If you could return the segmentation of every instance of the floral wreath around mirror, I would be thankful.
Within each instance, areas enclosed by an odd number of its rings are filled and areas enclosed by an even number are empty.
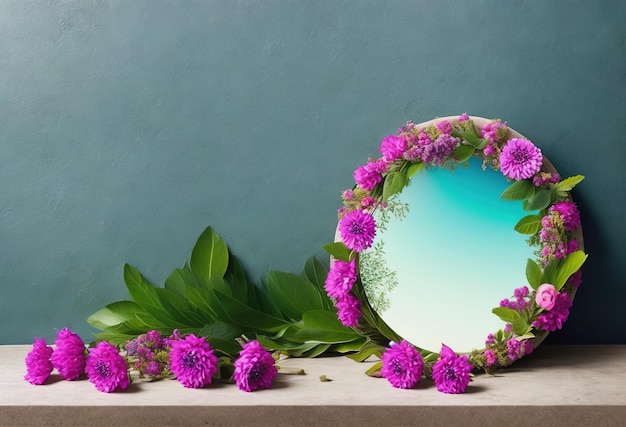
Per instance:
[[[489,120],[464,114],[458,117],[441,118],[419,125],[409,122],[395,133],[384,138],[380,146],[381,157],[369,161],[354,171],[355,186],[342,193],[343,206],[338,211],[339,220],[335,242],[323,247],[331,256],[331,264],[324,288],[334,302],[340,322],[374,338],[375,342],[389,341],[389,347],[382,351],[375,346],[360,353],[361,361],[375,353],[382,359],[367,371],[369,375],[385,377],[395,388],[411,388],[424,376],[432,378],[438,390],[447,393],[460,393],[465,391],[473,371],[481,369],[490,372],[509,365],[531,352],[550,332],[561,329],[568,316],[576,290],[581,282],[581,267],[588,256],[584,253],[579,212],[570,195],[571,189],[585,178],[581,174],[562,179],[540,149],[499,119]],[[399,194],[418,171],[434,167],[452,168],[465,165],[472,156],[481,158],[484,169],[488,167],[501,172],[507,180],[512,182],[501,195],[503,199],[523,202],[524,209],[530,212],[515,225],[515,231],[528,236],[528,244],[535,248],[537,260],[527,259],[526,270],[528,285],[515,289],[511,297],[503,299],[492,312],[504,322],[503,328],[487,335],[484,345],[468,354],[458,354],[443,343],[439,354],[426,350],[404,340],[391,329],[373,308],[359,272],[359,255],[372,246],[378,226],[374,214],[386,215],[393,196]]]

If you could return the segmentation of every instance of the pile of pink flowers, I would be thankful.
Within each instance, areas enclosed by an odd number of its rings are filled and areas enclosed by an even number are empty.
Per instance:
[[[78,380],[84,373],[97,390],[107,393],[128,388],[130,381],[130,369],[136,369],[142,375],[147,375],[153,378],[163,377],[172,374],[185,388],[202,388],[212,383],[213,378],[218,371],[218,359],[206,338],[190,334],[183,337],[176,331],[170,336],[164,339],[158,331],[150,331],[127,343],[125,356],[116,347],[105,341],[98,342],[95,347],[87,349],[82,339],[68,328],[64,328],[57,333],[54,349],[47,345],[44,338],[35,338],[32,350],[25,356],[26,370],[25,380],[34,385],[44,384],[55,368],[64,380]],[[272,354],[265,350],[257,341],[253,340],[243,344],[243,348],[234,363],[233,379],[240,390],[251,391],[270,388],[278,372]]]

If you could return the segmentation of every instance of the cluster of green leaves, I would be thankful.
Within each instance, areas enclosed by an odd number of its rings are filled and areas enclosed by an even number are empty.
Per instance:
[[[569,192],[579,183],[585,178],[581,175],[577,175],[565,179],[555,184],[537,187],[529,180],[524,180],[516,181],[504,190],[501,196],[504,200],[523,201],[524,210],[531,211],[538,210],[540,214],[531,214],[523,217],[515,226],[515,230],[522,234],[534,235],[541,230],[541,220],[545,209],[559,201],[569,199]]]
[[[526,269],[526,276],[528,283],[535,292],[542,283],[549,283],[553,285],[557,291],[560,291],[566,283],[570,276],[580,269],[588,256],[582,251],[578,250],[570,254],[563,259],[555,259],[551,261],[542,269],[538,263],[528,258]],[[522,311],[515,310],[507,307],[498,307],[493,309],[492,312],[505,322],[511,324],[512,332],[521,339],[534,338],[532,322],[543,310],[533,304],[530,308]]]
[[[201,235],[194,247],[189,261],[181,268],[173,270],[163,287],[154,286],[133,266],[126,264],[124,268],[124,279],[131,299],[111,303],[90,316],[86,321],[100,331],[95,338],[120,345],[150,330],[157,330],[168,336],[176,328],[183,334],[193,333],[207,338],[213,348],[223,356],[235,358],[241,348],[237,340],[242,337],[257,339],[267,350],[279,350],[296,357],[313,357],[323,354],[357,352],[364,347],[368,351],[370,341],[368,337],[341,324],[336,315],[336,311],[323,288],[328,270],[316,257],[308,258],[303,272],[298,274],[271,270],[267,275],[267,281],[262,287],[249,282],[239,261],[230,253],[226,244],[212,228],[208,227]]]

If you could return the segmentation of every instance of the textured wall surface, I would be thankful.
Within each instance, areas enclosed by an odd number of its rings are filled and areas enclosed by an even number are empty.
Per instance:
[[[539,146],[563,175],[582,174],[588,178],[573,192],[582,212],[588,258],[583,281],[566,328],[549,339],[561,343],[626,343],[624,304],[626,300],[625,204],[626,66],[626,3],[619,1],[394,1],[241,1],[87,0],[63,2],[2,0],[0,8],[0,344],[32,342],[33,335],[53,339],[56,330],[68,325],[88,340],[92,331],[84,319],[107,303],[127,297],[122,274],[123,263],[130,262],[154,282],[161,285],[171,270],[183,264],[202,229],[212,224],[257,282],[270,269],[299,272],[310,254],[324,257],[321,246],[333,238],[341,191],[352,185],[352,171],[376,152],[380,139],[408,120],[419,121],[465,112],[483,117],[502,117]],[[496,253],[485,254],[485,265],[496,261]]]

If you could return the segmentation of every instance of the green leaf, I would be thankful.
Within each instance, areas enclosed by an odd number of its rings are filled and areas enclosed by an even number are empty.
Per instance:
[[[359,337],[353,341],[343,343],[333,344],[331,350],[331,351],[344,354],[347,353],[353,353],[359,351],[367,341],[367,338],[363,337]]]
[[[267,287],[270,298],[274,301],[284,315],[293,319],[301,319],[302,314],[311,310],[330,310],[330,307],[322,297],[319,289],[307,280],[297,275],[290,273],[275,271],[271,271],[267,273]]]
[[[381,377],[381,373],[380,372],[382,368],[382,360],[378,362],[374,363],[370,368],[366,370],[365,374],[369,376],[377,377]]]
[[[469,145],[459,145],[452,151],[451,156],[453,158],[459,163],[467,162],[474,154],[476,150],[473,146]]]
[[[176,294],[180,295],[184,295],[186,282],[185,279],[188,275],[192,277],[194,276],[192,274],[181,269],[174,269],[168,277],[165,282],[164,287],[170,291]]]
[[[313,358],[318,356],[326,352],[330,349],[331,345],[329,344],[322,344],[320,343],[311,349],[305,352],[302,352],[299,357]]]
[[[208,324],[200,329],[198,333],[208,339],[211,344],[211,346],[229,354],[236,354],[242,348],[235,340],[235,338],[240,337],[242,333],[241,329],[235,325],[219,321]]]
[[[218,321],[218,319],[222,319],[226,316],[221,307],[214,307],[212,304],[212,299],[211,290],[204,288],[198,288],[187,285],[185,289],[185,298],[195,311],[196,314],[202,317],[205,321],[207,323]]]
[[[229,320],[242,327],[264,332],[277,333],[290,326],[290,323],[282,319],[274,317],[253,308],[217,290],[210,291],[211,297],[210,306],[219,306],[223,311],[225,317],[219,316],[218,319],[224,321]]]
[[[87,322],[93,327],[100,330],[104,330],[108,327],[117,325],[134,318],[136,313],[140,310],[139,306],[135,303],[131,301],[118,301],[107,305],[87,318]]]
[[[153,290],[153,286],[147,282],[138,270],[129,264],[124,264],[124,279],[129,293],[133,301],[142,307],[145,305],[158,305],[159,301]]]
[[[246,273],[241,263],[238,258],[233,255],[229,253],[229,262],[228,267],[226,273],[227,281],[235,280],[240,281],[247,281]]]
[[[351,251],[347,248],[343,242],[335,242],[334,243],[326,244],[322,248],[334,258],[346,262],[350,261]]]
[[[533,196],[535,188],[532,182],[525,180],[521,180],[515,182],[505,189],[501,195],[501,198],[507,200],[526,200]]]
[[[549,189],[541,187],[541,188],[536,189],[534,194],[528,199],[528,203],[524,207],[525,210],[541,210],[545,208],[550,205],[551,199],[551,193]]]
[[[513,323],[516,319],[520,318],[520,313],[510,308],[506,307],[499,307],[492,309],[492,313],[498,316],[502,320],[508,323]]]
[[[189,303],[181,296],[167,289],[161,288],[154,288],[154,291],[158,298],[160,307],[167,312],[173,321],[174,326],[181,327],[189,326],[192,327],[202,325],[202,318],[197,316],[191,310]]]
[[[135,338],[139,335],[144,333],[152,329],[156,329],[166,334],[172,331],[165,328],[156,328],[145,323],[138,318],[132,319],[117,325],[109,327],[104,330],[100,333],[94,335],[97,340],[105,340],[114,345],[120,345],[124,344],[128,341]]]
[[[544,267],[541,280],[541,283],[549,283],[554,285],[559,267],[560,260],[556,259],[553,259]]]
[[[537,289],[541,285],[542,273],[541,267],[537,263],[531,259],[528,259],[526,267],[526,277],[528,282],[532,289]]]
[[[229,258],[228,249],[226,244],[221,238],[211,227],[207,227],[198,239],[196,244],[193,249],[190,260],[190,266],[192,271],[202,280],[206,280],[210,277],[214,276],[223,277],[228,268]]]
[[[559,263],[558,267],[553,284],[558,292],[564,285],[572,274],[579,270],[587,259],[587,255],[582,251],[578,250],[566,256],[566,258]]]
[[[303,313],[302,318],[304,327],[321,329],[336,332],[338,332],[349,335],[353,337],[360,337],[360,335],[351,328],[344,326],[339,320],[337,316],[334,312],[319,310],[314,310]]]
[[[358,351],[357,353],[346,356],[358,362],[362,362],[371,356],[375,355],[379,357],[386,348],[371,341],[367,341]]]
[[[424,163],[420,161],[421,162],[415,163],[411,163],[408,167],[406,173],[406,178],[409,179],[412,177],[424,167]]]
[[[402,191],[407,183],[407,177],[401,172],[390,172],[386,177],[384,182],[383,193],[383,200],[388,200],[392,196]]]
[[[531,328],[527,321],[522,318],[523,317],[519,317],[515,319],[514,319],[512,323],[511,322],[511,327],[514,334],[518,336],[523,336],[529,332],[530,332]]]
[[[532,235],[537,233],[541,228],[541,217],[537,215],[527,215],[518,221],[514,228],[518,232],[522,234]]]
[[[555,184],[555,188],[558,190],[563,191],[570,191],[579,183],[583,181],[585,177],[582,175],[577,175],[575,176],[569,177]]]
[[[466,129],[461,127],[457,127],[452,131],[452,136],[462,139],[476,149],[483,149],[487,144],[487,140],[480,137],[477,129],[475,125],[470,128]]]
[[[304,270],[305,276],[310,282],[314,284],[320,289],[324,288],[326,278],[328,274],[328,270],[322,262],[316,257],[312,256],[306,261]]]

